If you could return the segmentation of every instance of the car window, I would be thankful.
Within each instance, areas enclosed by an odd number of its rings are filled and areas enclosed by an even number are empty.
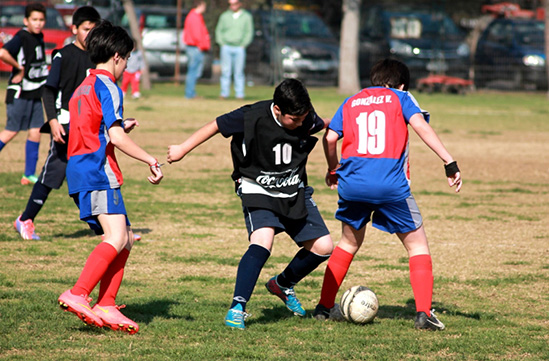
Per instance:
[[[388,15],[391,36],[394,38],[406,39],[404,38],[416,38],[440,36],[440,34],[449,35],[461,35],[461,31],[447,15],[435,12],[431,13],[415,12],[417,13],[393,13]]]
[[[390,19],[391,33],[391,37],[396,39],[415,38],[420,38],[422,33],[422,25],[421,20],[415,17],[393,17]]]
[[[176,29],[176,17],[175,13],[173,14],[151,13],[145,13],[144,19],[144,23],[142,23],[142,15],[138,14],[138,18],[140,22],[140,26],[150,29]],[[128,19],[125,13],[121,21],[121,26],[128,28],[129,26]],[[182,14],[181,26],[183,25],[186,14]]]
[[[272,25],[275,25],[278,31],[284,36],[291,38],[307,37],[328,38],[333,37],[332,33],[322,20],[318,17],[314,15],[301,12],[277,11],[273,13],[273,16],[267,13],[264,17],[267,29],[272,29]]]
[[[18,5],[0,6],[0,27],[23,27],[24,25],[23,21],[24,17],[25,7]],[[58,11],[52,8],[46,8],[46,22],[45,29],[53,29],[66,30],[66,27],[62,17],[61,16]]]
[[[519,23],[515,28],[515,32],[517,41],[520,45],[524,45],[537,46],[542,47],[544,43],[544,39],[545,23],[541,22],[537,22]]]

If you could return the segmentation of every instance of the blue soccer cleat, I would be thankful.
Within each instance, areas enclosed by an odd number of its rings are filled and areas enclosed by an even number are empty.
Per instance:
[[[296,296],[293,288],[288,288],[282,287],[277,283],[276,276],[268,281],[265,286],[270,293],[277,296],[283,301],[287,308],[291,311],[296,315],[301,317],[305,316],[306,312],[302,307],[300,302]]]
[[[237,304],[236,306],[232,308],[228,311],[224,321],[226,326],[238,329],[245,329],[244,321],[250,316],[248,313],[244,312],[241,305]]]

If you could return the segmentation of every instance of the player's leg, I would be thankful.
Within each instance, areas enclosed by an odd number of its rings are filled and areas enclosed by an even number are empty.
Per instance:
[[[337,294],[352,262],[354,256],[360,248],[363,242],[365,234],[366,226],[357,230],[347,223],[342,222],[342,236],[340,241],[334,250],[328,262],[324,276],[320,300],[315,310],[314,317],[321,320],[328,319],[330,310],[334,307]]]
[[[38,161],[40,140],[41,136],[40,129],[44,122],[44,114],[41,99],[28,101],[27,103],[30,109],[29,115],[28,132],[28,136],[25,148],[26,155],[25,162],[25,170],[24,175],[21,181],[22,184],[36,183],[37,179],[35,174],[36,170],[36,166]]]
[[[242,257],[239,263],[235,285],[232,304],[225,318],[225,324],[228,326],[241,329],[245,328],[244,321],[247,316],[245,312],[247,303],[251,297],[261,271],[270,254],[274,238],[275,230],[271,227],[262,227],[250,233],[250,244],[248,249]],[[248,224],[248,220],[254,216],[250,214],[246,219]]]
[[[125,306],[116,306],[116,299],[124,274],[124,269],[132,247],[134,240],[133,234],[126,218],[122,220],[117,220],[103,227],[105,242],[112,242],[118,246],[126,242],[125,244],[108,268],[101,279],[99,293],[96,305],[93,307],[93,311],[102,319],[104,325],[114,330],[119,330],[133,334],[139,331],[139,327],[137,323],[123,315],[119,310]],[[99,218],[102,225],[106,223],[102,214]]]
[[[7,117],[5,129],[0,132],[0,150],[16,136],[22,128],[22,124],[26,113],[24,108],[26,104],[19,102],[19,99],[13,99],[13,101],[6,104],[7,113]]]
[[[132,75],[132,74],[126,71],[124,71],[122,78],[121,86],[121,90],[122,90],[124,97],[127,93],[127,91],[131,81]]]
[[[59,189],[64,182],[67,160],[67,145],[60,143],[54,141],[52,136],[50,143],[50,148],[42,170],[28,200],[26,207],[22,214],[14,221],[14,226],[24,239],[41,239],[34,232],[34,222],[35,218],[41,210],[45,203],[52,189]],[[65,141],[68,141],[68,136],[65,136]],[[64,129],[68,133],[68,126]]]
[[[135,100],[136,99],[140,98],[141,94],[140,91],[140,87],[141,71],[138,71],[133,74],[133,75],[131,83],[132,89],[132,96]]]

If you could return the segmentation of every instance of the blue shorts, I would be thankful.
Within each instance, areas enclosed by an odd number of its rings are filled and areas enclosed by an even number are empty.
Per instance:
[[[275,213],[270,210],[262,208],[253,208],[243,207],[245,221],[249,237],[251,236],[252,232],[258,229],[266,227],[270,227],[275,229],[275,234],[285,231],[297,244],[324,236],[330,233],[316,205],[311,196],[313,192],[312,187],[306,187],[311,189],[306,191],[305,198],[306,206],[308,213],[307,217],[297,220],[284,217]]]
[[[71,194],[71,196],[78,207],[80,211],[80,219],[88,223],[89,227],[97,234],[99,235],[104,233],[102,228],[98,220],[97,216],[101,214],[122,214],[126,215],[126,225],[129,226],[131,225],[128,219],[123,199],[119,188],[115,189],[92,191]]]
[[[413,231],[419,228],[422,224],[423,220],[416,202],[411,194],[408,198],[395,202],[379,204],[375,204],[364,202],[348,201],[340,197],[338,203],[338,209],[335,214],[335,218],[351,226],[357,230],[362,228],[371,220],[374,227],[390,233],[405,233]]]
[[[35,128],[40,128],[44,123],[44,114],[41,99],[23,99],[19,98],[13,100],[13,103],[7,103],[7,120],[5,129],[10,131],[17,132]]]

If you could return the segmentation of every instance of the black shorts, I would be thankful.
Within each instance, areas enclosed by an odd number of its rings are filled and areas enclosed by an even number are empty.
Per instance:
[[[66,135],[62,138],[67,142],[64,144],[55,142],[51,136],[49,151],[40,175],[37,180],[51,189],[59,189],[62,185],[65,179],[65,175],[67,164],[67,155],[68,133],[68,125],[64,125]]]
[[[266,227],[270,227],[275,229],[275,234],[285,231],[297,244],[330,234],[318,209],[316,204],[312,198],[313,191],[313,187],[307,187],[305,194],[305,200],[308,213],[307,217],[298,220],[287,218],[267,209],[261,208],[253,208],[243,207],[244,216],[249,237],[255,230]]]

